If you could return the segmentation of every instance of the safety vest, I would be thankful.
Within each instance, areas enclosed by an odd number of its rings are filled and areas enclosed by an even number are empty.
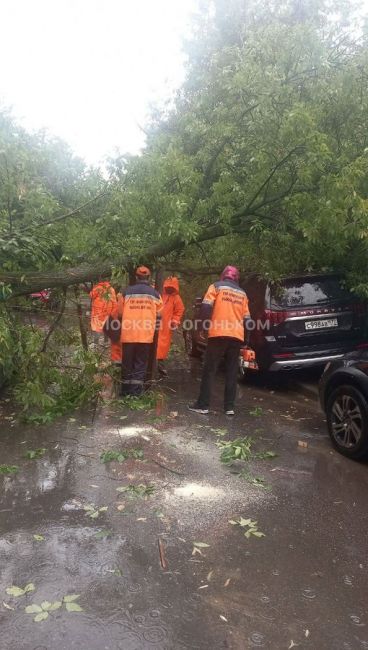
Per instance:
[[[119,298],[119,313],[122,317],[121,334],[121,339],[122,343],[152,343],[157,321],[163,306],[162,300],[160,294],[146,282],[139,282],[124,290]]]
[[[218,281],[209,286],[203,300],[204,313],[207,311],[210,321],[208,332],[209,338],[218,337],[228,337],[237,339],[243,342],[245,337],[244,326],[245,319],[249,317],[249,312],[248,299],[245,291],[238,286],[235,282],[226,279]]]

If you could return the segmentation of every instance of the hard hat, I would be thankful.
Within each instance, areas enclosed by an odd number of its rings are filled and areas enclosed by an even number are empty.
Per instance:
[[[240,276],[239,271],[235,266],[231,266],[230,265],[226,266],[221,274],[220,279],[222,280],[227,279],[231,280],[235,282],[239,282],[239,278]]]
[[[139,266],[136,270],[136,276],[141,277],[150,277],[151,273],[149,269],[147,267],[143,266]]]

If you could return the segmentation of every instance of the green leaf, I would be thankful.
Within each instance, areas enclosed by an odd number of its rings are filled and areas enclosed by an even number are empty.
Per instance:
[[[104,506],[99,508],[99,512],[106,512],[108,510],[108,506]]]
[[[19,467],[14,465],[8,466],[10,465],[0,465],[0,474],[5,474],[3,475],[17,473],[19,469]]]
[[[29,614],[33,614],[42,612],[42,608],[38,605],[37,604],[34,604],[30,605],[25,608],[25,612]]]
[[[52,603],[50,609],[49,607],[49,611],[55,611],[61,607],[62,606],[62,602],[60,601],[54,601],[56,602]]]
[[[43,611],[35,616],[33,620],[35,621],[33,622],[40,622],[46,620],[49,616],[48,612],[47,611]]]
[[[41,606],[42,610],[47,611],[51,609],[52,603],[51,603],[48,601],[43,601],[41,604]]]
[[[7,588],[6,591],[7,594],[12,596],[17,597],[21,596],[25,594],[25,590],[16,586],[14,586]]]
[[[36,541],[44,541],[44,536],[38,534],[34,534],[33,537]]]
[[[35,591],[35,587],[33,583],[28,583],[24,588],[24,592],[27,593],[33,591]]]
[[[68,612],[79,612],[83,611],[83,610],[78,603],[70,602],[66,602],[66,604],[65,605]]]
[[[89,515],[91,519],[97,519],[99,516],[99,511],[95,511],[90,514]]]
[[[79,598],[80,596],[80,594],[72,594],[64,596],[63,601],[64,603],[68,603],[73,602]]]

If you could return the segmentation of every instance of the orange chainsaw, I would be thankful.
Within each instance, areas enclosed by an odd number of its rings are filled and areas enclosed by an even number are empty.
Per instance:
[[[259,370],[259,368],[256,359],[255,351],[247,347],[244,348],[241,348],[240,353],[239,364],[241,369]]]

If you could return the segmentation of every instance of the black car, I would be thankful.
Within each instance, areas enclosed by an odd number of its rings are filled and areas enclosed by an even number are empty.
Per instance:
[[[349,354],[342,359],[332,362],[327,365],[320,381],[320,399],[322,408],[326,413],[328,429],[333,444],[338,451],[348,457],[357,460],[368,459],[368,349],[363,349]]]
[[[323,367],[327,362],[341,358],[347,353],[356,349],[367,340],[366,329],[366,305],[356,296],[344,287],[342,278],[334,274],[311,274],[284,278],[277,283],[272,283],[252,276],[241,284],[248,294],[253,329],[250,334],[250,346],[255,351],[258,368],[262,370],[276,371],[298,369],[316,366]],[[200,322],[200,310],[202,299],[197,298],[193,307],[192,328],[185,332],[186,351],[193,356],[201,356],[206,346],[206,341],[201,331]]]

